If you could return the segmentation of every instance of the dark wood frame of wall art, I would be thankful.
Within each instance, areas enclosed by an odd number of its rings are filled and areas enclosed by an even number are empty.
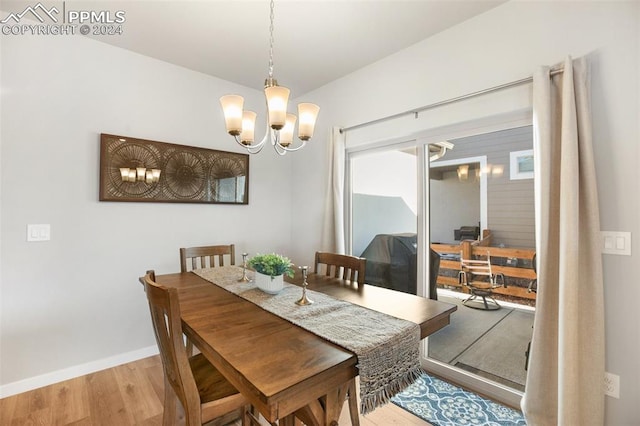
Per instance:
[[[249,155],[217,150],[187,146],[103,133],[100,137],[100,174],[99,201],[192,203],[225,204],[249,204]],[[138,182],[124,182],[121,177],[120,168],[134,168],[140,166],[149,169],[156,168],[161,170],[159,181],[154,183]]]

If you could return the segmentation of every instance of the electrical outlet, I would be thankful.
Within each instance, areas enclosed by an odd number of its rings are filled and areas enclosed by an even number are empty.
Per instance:
[[[605,372],[604,383],[604,389],[605,395],[607,395],[615,398],[619,398],[620,386],[620,378],[618,375],[607,372]]]

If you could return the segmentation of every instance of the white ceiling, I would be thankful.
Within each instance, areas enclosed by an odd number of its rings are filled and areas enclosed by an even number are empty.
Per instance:
[[[349,0],[334,1],[323,0],[278,0],[275,4],[274,41],[274,76],[280,84],[291,88],[293,98],[308,92],[505,2],[505,0],[416,0],[409,1]],[[126,18],[122,35],[101,36],[100,40],[135,52],[260,90],[268,73],[269,43],[269,0],[246,0],[158,1],[149,0],[127,1],[77,1],[69,0],[65,2],[66,10],[124,10]],[[16,2],[4,0],[2,9],[19,12]],[[41,0],[47,6],[57,3]],[[20,2],[33,5],[34,1]]]

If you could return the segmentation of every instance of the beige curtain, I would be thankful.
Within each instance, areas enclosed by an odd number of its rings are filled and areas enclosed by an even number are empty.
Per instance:
[[[548,67],[543,67],[534,74],[533,91],[534,119],[534,152],[536,172],[536,240],[538,256],[538,284],[537,305],[526,388],[522,406],[528,425],[602,425],[604,421],[604,314],[602,265],[600,247],[599,213],[592,143],[588,64],[585,58],[574,60],[565,60],[563,73],[552,76]]]
[[[322,250],[335,253],[345,254],[345,230],[344,221],[345,215],[344,208],[345,166],[345,135],[341,133],[339,127],[333,127],[331,133],[330,140],[328,144],[329,154],[329,169],[330,171],[327,184],[323,230],[322,241]]]

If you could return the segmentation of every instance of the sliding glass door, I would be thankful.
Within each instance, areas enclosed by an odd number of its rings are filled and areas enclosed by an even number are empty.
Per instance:
[[[429,297],[430,277],[434,282],[431,297],[458,307],[449,324],[426,340],[423,349],[423,365],[425,369],[459,384],[511,405],[517,405],[526,384],[526,351],[531,338],[535,303],[535,228],[533,180],[531,173],[524,173],[532,146],[531,125],[449,139],[419,138],[402,144],[348,152],[350,253],[367,259],[367,283]],[[471,290],[460,282],[461,256],[488,256],[495,272],[504,275],[507,287],[495,289],[490,295],[500,306],[494,310],[479,309],[464,303]],[[426,253],[436,254],[439,262],[430,265]]]

